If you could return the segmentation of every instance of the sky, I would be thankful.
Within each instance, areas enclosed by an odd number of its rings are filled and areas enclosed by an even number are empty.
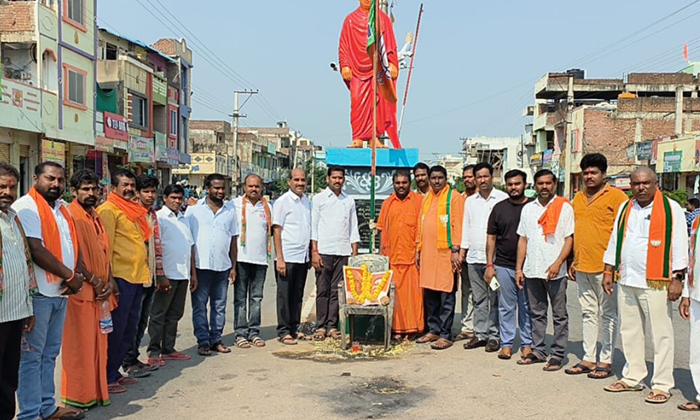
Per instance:
[[[700,61],[700,0],[578,1],[490,1],[424,0],[424,8],[401,139],[404,148],[419,148],[421,159],[430,159],[434,153],[459,153],[462,137],[499,136],[520,136],[529,120],[521,116],[524,108],[534,102],[534,83],[546,73],[578,68],[586,70],[586,78],[620,77],[629,72],[679,71],[686,64],[682,57],[683,43],[689,43],[689,59]],[[150,44],[161,38],[185,38],[193,52],[193,119],[230,120],[234,90],[258,89],[261,94],[253,96],[241,109],[243,126],[271,126],[284,119],[290,126],[318,144],[342,148],[351,142],[348,92],[338,72],[331,71],[329,63],[337,61],[338,38],[344,17],[358,6],[357,0],[198,0],[98,0],[98,25]],[[415,32],[421,0],[394,0],[395,32],[400,49],[408,32]],[[408,71],[401,70],[397,89],[402,100]]]

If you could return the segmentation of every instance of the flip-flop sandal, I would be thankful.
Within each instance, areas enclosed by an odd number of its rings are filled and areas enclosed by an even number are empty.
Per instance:
[[[82,420],[85,416],[85,411],[67,406],[68,407],[59,407],[48,417],[45,418],[48,420],[62,419],[69,420]]]
[[[597,366],[592,372],[588,373],[587,377],[593,379],[604,379],[610,377],[614,375],[613,371],[609,368]],[[605,375],[598,375],[595,373],[600,372],[604,374]]]
[[[430,347],[435,350],[444,350],[449,348],[452,347],[453,343],[451,340],[448,340],[443,338],[439,338],[439,339],[432,343],[431,343]]]
[[[326,330],[324,329],[317,329],[314,334],[313,336],[313,340],[316,341],[321,341],[325,340],[326,336]]]
[[[211,356],[211,350],[209,346],[199,346],[197,350],[198,354],[202,356]]]
[[[250,342],[246,339],[242,337],[240,337],[235,341],[235,345],[240,348],[251,348],[251,346]]]
[[[671,397],[670,393],[658,390],[652,390],[649,395],[645,398],[645,402],[653,404],[662,404],[667,402]],[[658,397],[662,397],[661,399],[657,399]]]
[[[455,337],[454,341],[470,340],[471,339],[474,337],[474,333],[465,332],[461,332]]]
[[[130,377],[129,377],[124,376],[117,380],[117,384],[122,385],[134,385],[138,383],[139,382],[137,379]]]
[[[220,353],[230,353],[231,351],[231,349],[225,346],[221,343],[214,344],[211,348],[212,351]]]
[[[289,334],[283,337],[278,337],[278,341],[283,344],[286,345],[296,345],[299,343]]]
[[[541,359],[534,354],[535,353],[531,353],[516,362],[519,365],[530,365],[534,364],[545,363],[545,360]]]
[[[438,340],[440,337],[437,335],[430,333],[424,335],[416,340],[416,343],[420,343],[420,344],[433,342]]]
[[[569,368],[565,369],[565,373],[568,375],[574,375],[589,374],[589,378],[590,376],[591,378],[590,373],[594,371],[594,370],[585,365],[581,363],[578,363],[571,368]],[[574,370],[577,369],[579,370]]]
[[[312,341],[313,339],[313,337],[305,334],[301,332],[300,331],[297,335],[297,340],[308,341]]]
[[[643,391],[644,386],[640,384],[633,386],[631,386],[622,381],[618,381],[614,383],[603,388],[605,391],[610,392],[617,393],[622,392]]]
[[[700,411],[700,402],[696,401],[688,401],[679,405],[676,407],[680,410],[685,411]],[[696,407],[694,408],[690,408],[689,405],[692,405]]]
[[[255,337],[253,337],[251,341],[252,345],[256,347],[265,347],[266,344],[264,340],[257,336]]]
[[[132,366],[126,370],[126,373],[132,378],[142,378],[149,377],[152,373],[144,369],[141,369],[136,366]]]
[[[328,337],[337,340],[341,339],[342,335],[341,332],[336,329],[331,329],[328,334]]]
[[[108,384],[108,393],[111,394],[119,394],[123,393],[127,391],[126,387],[117,383],[112,383],[114,384]]]
[[[177,351],[169,354],[164,354],[159,357],[163,360],[178,360],[180,361],[191,360],[192,357],[190,355],[180,352]]]
[[[501,349],[497,355],[498,359],[505,360],[510,360],[512,357],[512,349],[511,352],[507,352],[504,350],[508,347],[504,347],[506,348]]]
[[[152,357],[147,359],[149,365],[158,366],[162,367],[166,365],[166,364],[162,357]]]
[[[562,365],[562,360],[553,358],[550,358],[546,365],[544,366],[542,370],[548,372],[554,372],[558,371],[562,368],[563,364]]]

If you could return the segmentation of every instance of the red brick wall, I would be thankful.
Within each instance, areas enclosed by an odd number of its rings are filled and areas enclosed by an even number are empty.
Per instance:
[[[694,84],[694,77],[692,74],[680,73],[630,73],[628,76],[628,83],[631,84]]]
[[[0,33],[15,32],[33,32],[34,28],[34,8],[36,7],[34,2],[10,2],[6,4],[0,4]]]

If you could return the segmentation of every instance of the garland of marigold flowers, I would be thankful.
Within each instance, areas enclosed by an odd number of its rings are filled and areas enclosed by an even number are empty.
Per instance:
[[[357,291],[357,282],[351,267],[346,267],[346,278],[353,281],[349,289],[354,299],[361,304],[368,300],[372,301],[376,300],[388,281],[391,275],[391,271],[386,271],[382,277],[380,284],[372,292],[372,273],[370,273],[366,265],[361,265],[362,272],[360,286],[360,292]]]

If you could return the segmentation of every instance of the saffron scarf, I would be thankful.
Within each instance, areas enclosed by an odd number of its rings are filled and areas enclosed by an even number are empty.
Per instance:
[[[161,238],[159,224],[156,212],[152,209],[148,209],[148,214],[152,217],[154,244],[156,273],[155,274],[158,280],[165,278],[163,266],[163,255]]]
[[[269,260],[271,257],[272,244],[271,240],[272,234],[271,213],[270,208],[267,202],[264,198],[260,197],[260,201],[263,205],[267,220],[267,255]],[[240,244],[242,248],[245,248],[247,244],[246,238],[247,228],[247,206],[248,200],[245,194],[242,198],[242,220],[241,227]]]
[[[548,237],[555,234],[556,229],[561,213],[564,203],[570,202],[565,197],[555,196],[538,221],[538,223],[542,228],[544,237]]]
[[[451,224],[451,204],[452,188],[447,184],[439,193],[435,194],[431,189],[424,199],[421,214],[420,236],[419,251],[422,247],[422,236],[425,217],[431,206],[432,201],[435,196],[438,201],[437,222],[437,245],[438,249],[452,249]]]
[[[31,297],[38,293],[38,288],[29,246],[25,233],[18,216],[14,215],[14,220],[17,225],[23,240],[28,274],[28,278],[27,289]],[[4,292],[3,247],[2,235],[0,233],[0,301],[2,301],[3,293]]]
[[[671,280],[671,273],[672,227],[673,217],[669,200],[657,189],[653,200],[649,230],[649,239],[646,260],[647,285],[653,289],[662,290],[666,288]],[[619,270],[622,252],[622,248],[627,228],[627,222],[633,206],[632,199],[623,205],[617,228],[616,264],[614,269]]]
[[[138,223],[142,233],[144,241],[148,241],[153,232],[149,225],[146,217],[148,210],[141,205],[140,203],[127,200],[117,194],[112,192],[107,197],[106,201],[111,203],[121,210],[131,222]]]
[[[698,228],[700,224],[700,216],[697,216],[692,223],[690,239],[691,240],[690,249],[690,258],[688,272],[688,286],[692,288],[694,284],[694,275],[695,255],[699,229]]]
[[[42,238],[46,249],[61,262],[63,259],[62,255],[61,235],[53,211],[43,196],[33,187],[26,193],[35,201],[41,222]],[[78,249],[78,238],[74,222],[66,207],[59,203],[59,211],[65,219],[68,225],[70,235],[74,250],[74,270],[78,268],[77,264],[79,252]],[[60,280],[58,276],[46,270],[47,283],[58,283]]]

